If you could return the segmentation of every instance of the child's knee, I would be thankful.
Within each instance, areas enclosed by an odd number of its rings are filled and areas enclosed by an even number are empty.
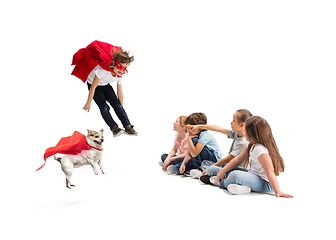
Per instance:
[[[227,188],[228,185],[233,184],[238,184],[242,185],[244,181],[244,176],[246,172],[237,170],[233,170],[235,171],[230,172],[226,179],[225,178],[222,182],[222,186],[225,188]]]
[[[102,113],[109,112],[110,108],[107,104],[105,105],[99,106],[99,108]]]
[[[214,166],[210,166],[207,170],[206,175],[212,176],[216,176],[219,172],[221,169],[220,167]]]
[[[166,159],[168,155],[169,154],[163,154],[161,157],[162,162],[164,162]]]

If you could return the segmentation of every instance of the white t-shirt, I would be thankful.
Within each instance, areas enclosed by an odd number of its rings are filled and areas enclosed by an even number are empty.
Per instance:
[[[112,82],[118,81],[117,82],[117,84],[122,84],[122,77],[118,78],[119,77],[113,77],[111,72],[105,70],[99,65],[97,65],[91,72],[88,77],[87,80],[88,83],[92,84],[93,81],[95,76],[97,76],[100,80],[98,84],[98,86],[104,86]]]
[[[250,168],[249,172],[251,172],[259,176],[263,179],[269,182],[267,175],[265,171],[260,163],[258,159],[259,156],[264,153],[269,154],[268,150],[264,146],[260,144],[256,144],[256,146],[254,147],[252,146],[250,150],[250,154],[249,159]]]

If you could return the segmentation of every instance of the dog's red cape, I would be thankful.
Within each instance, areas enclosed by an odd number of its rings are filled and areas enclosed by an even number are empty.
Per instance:
[[[61,139],[57,144],[55,147],[51,147],[47,149],[46,150],[44,156],[44,164],[39,168],[36,171],[40,170],[45,164],[47,158],[57,153],[75,155],[79,154],[81,151],[85,150],[89,150],[93,147],[88,144],[88,143],[86,139],[86,136],[76,131],[75,131],[72,136],[66,137],[61,138]],[[97,149],[100,150],[102,149]]]
[[[113,52],[121,52],[121,47],[117,47],[110,44],[99,41],[96,40],[90,44],[85,48],[79,49],[73,56],[72,65],[76,65],[75,66],[71,74],[79,78],[85,83],[87,80],[87,78],[91,72],[98,64],[104,69],[111,72],[113,70],[109,66],[113,59]]]

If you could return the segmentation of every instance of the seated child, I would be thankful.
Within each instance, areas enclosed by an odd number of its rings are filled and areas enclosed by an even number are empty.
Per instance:
[[[186,127],[189,134],[187,140],[190,157],[183,160],[183,162],[175,165],[174,168],[176,174],[180,174],[189,173],[191,169],[196,169],[201,167],[202,161],[206,160],[214,163],[221,159],[222,155],[219,145],[214,137],[209,131],[197,129],[198,130],[194,130],[190,127]],[[207,125],[207,116],[203,113],[193,113],[187,117],[184,123],[187,125],[200,125],[198,124]]]
[[[163,165],[162,169],[165,171],[166,170],[171,173],[174,173],[174,168],[173,166],[177,164],[182,162],[187,155],[189,157],[187,138],[188,134],[185,127],[184,122],[187,117],[185,116],[179,116],[173,124],[174,125],[173,130],[177,132],[175,136],[175,139],[173,149],[171,150],[169,154],[162,154],[161,158]]]
[[[220,182],[222,187],[227,189],[231,194],[239,194],[250,193],[251,191],[258,192],[275,192],[276,197],[280,197],[293,198],[291,195],[281,192],[276,176],[278,176],[280,172],[284,171],[285,166],[275,141],[270,127],[266,120],[257,116],[249,117],[245,122],[245,130],[246,138],[249,142],[249,144],[238,157],[236,157],[225,166],[222,169],[217,175],[217,181]],[[242,164],[245,166],[250,165],[250,169],[248,172],[237,170],[233,170],[237,167]]]
[[[247,140],[245,138],[245,123],[244,123],[246,119],[252,116],[252,115],[249,111],[244,109],[241,109],[236,111],[233,115],[233,119],[231,123],[231,130],[230,130],[213,125],[201,125],[193,126],[194,129],[200,129],[213,131],[220,132],[229,136],[227,137],[233,139],[233,141],[229,151],[228,155],[212,165],[212,167],[207,161],[203,161],[202,165],[202,169],[206,169],[202,172],[204,173],[199,172],[194,175],[199,174],[201,180],[203,183],[210,184],[210,176],[216,176],[223,166],[225,165],[240,154],[248,144]],[[244,169],[242,165],[237,167],[240,169]],[[204,176],[200,176],[201,174]],[[186,126],[189,127],[189,125]]]

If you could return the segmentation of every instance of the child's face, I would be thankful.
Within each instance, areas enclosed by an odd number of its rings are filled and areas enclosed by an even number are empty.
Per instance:
[[[243,124],[238,122],[238,114],[240,113],[235,112],[233,115],[233,119],[231,123],[231,127],[232,131],[237,132],[242,129],[243,125]]]
[[[123,63],[123,64],[118,63],[117,62],[118,66],[117,65],[113,67],[112,68],[113,72],[114,72],[118,75],[123,75],[125,72],[125,68],[126,68],[131,64],[127,63]]]
[[[174,126],[173,130],[177,132],[181,132],[182,131],[184,127],[181,125],[180,120],[178,117],[174,123],[173,124]]]

